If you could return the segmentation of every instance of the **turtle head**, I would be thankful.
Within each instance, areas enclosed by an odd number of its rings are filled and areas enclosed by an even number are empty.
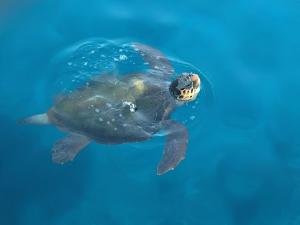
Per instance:
[[[198,75],[194,73],[183,73],[178,77],[170,84],[169,89],[171,94],[176,100],[184,102],[191,101],[195,99],[200,91],[200,87],[201,81],[199,75]]]

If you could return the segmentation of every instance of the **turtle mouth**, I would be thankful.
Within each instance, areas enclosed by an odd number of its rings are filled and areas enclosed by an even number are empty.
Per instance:
[[[200,83],[201,83],[200,79],[198,75],[193,73],[184,73],[171,83],[170,88],[169,88],[172,95],[176,100],[181,101],[191,101],[195,99],[200,91]]]

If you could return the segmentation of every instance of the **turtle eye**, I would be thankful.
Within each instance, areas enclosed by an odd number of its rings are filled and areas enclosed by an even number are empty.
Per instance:
[[[189,82],[186,86],[187,89],[189,89],[193,88],[193,82]]]

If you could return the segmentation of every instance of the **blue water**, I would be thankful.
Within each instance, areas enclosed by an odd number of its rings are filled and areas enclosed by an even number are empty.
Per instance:
[[[47,0],[39,1],[30,0],[26,1],[0,1],[0,122],[1,126],[0,189],[0,224],[9,225],[201,225],[300,225],[300,107],[299,103],[300,89],[299,47],[300,33],[300,2],[296,0],[284,1],[275,0],[257,1],[200,1],[194,0],[178,1],[101,1]],[[162,152],[164,141],[163,137],[134,145],[109,146],[93,144],[83,151],[74,162],[60,166],[51,163],[50,149],[54,142],[65,134],[52,127],[18,126],[15,121],[25,116],[45,111],[52,103],[52,93],[53,82],[50,75],[52,59],[66,47],[93,36],[108,39],[123,39],[142,42],[158,48],[170,56],[186,61],[201,69],[211,81],[214,91],[214,108],[199,117],[203,120],[190,130],[190,140],[186,159],[174,170],[163,176],[156,176],[155,171]]]

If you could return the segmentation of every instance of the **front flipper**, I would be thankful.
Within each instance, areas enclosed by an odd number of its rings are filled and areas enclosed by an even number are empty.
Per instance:
[[[161,175],[169,171],[169,170],[173,170],[185,157],[188,140],[188,133],[187,128],[180,124],[174,121],[166,121],[163,129],[167,130],[168,136],[167,134],[166,140],[167,138],[162,158],[157,168],[157,175]]]
[[[174,73],[174,70],[168,59],[158,50],[146,45],[139,43],[133,43],[133,47],[138,51],[139,51],[143,58],[149,65],[151,68],[152,69],[158,72],[163,74],[164,78],[168,78],[170,76]]]
[[[55,143],[52,149],[52,162],[62,164],[68,161],[73,160],[80,151],[81,150],[92,141],[87,137],[82,135],[76,134],[70,134],[70,135],[60,140]]]

